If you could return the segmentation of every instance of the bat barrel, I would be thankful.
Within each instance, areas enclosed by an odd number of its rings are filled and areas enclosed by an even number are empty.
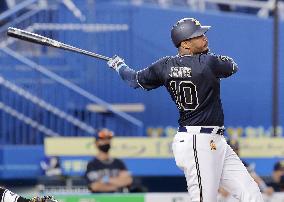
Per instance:
[[[107,61],[108,61],[112,58],[105,56],[92,52],[88,51],[66,44],[60,42],[43,36],[33,33],[19,29],[11,27],[9,27],[7,33],[7,35],[12,37],[27,41],[43,45],[50,46],[67,50],[79,53],[97,58]]]
[[[8,36],[16,38],[27,41],[34,43],[50,46],[52,45],[48,43],[47,42],[47,38],[36,34],[32,33],[19,29],[11,27],[9,27],[7,33]]]
[[[39,44],[47,46],[51,46],[53,47],[60,48],[60,47],[62,43],[52,39],[39,35],[34,33],[19,29],[11,27],[9,27],[7,33],[7,35],[12,37],[16,38],[30,42]]]

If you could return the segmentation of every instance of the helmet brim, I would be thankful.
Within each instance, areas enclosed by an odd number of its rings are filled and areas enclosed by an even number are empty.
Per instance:
[[[200,26],[200,28],[195,31],[190,37],[189,39],[190,39],[204,35],[211,27],[212,26]]]

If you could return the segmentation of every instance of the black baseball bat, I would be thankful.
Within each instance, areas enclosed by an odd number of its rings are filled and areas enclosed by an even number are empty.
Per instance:
[[[8,36],[20,39],[26,41],[52,47],[63,49],[82,54],[86,55],[100,59],[107,61],[111,60],[111,58],[106,56],[102,55],[82,49],[66,44],[63,43],[34,33],[22,30],[17,28],[9,27],[7,33]]]

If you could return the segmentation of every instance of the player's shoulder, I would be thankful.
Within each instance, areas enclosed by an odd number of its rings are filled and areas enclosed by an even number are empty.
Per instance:
[[[206,55],[208,60],[210,61],[214,61],[219,60],[225,62],[232,62],[233,60],[231,57],[224,55],[217,54],[213,53],[209,53],[207,54]]]
[[[155,63],[160,63],[167,64],[172,58],[173,60],[173,56],[165,56],[161,58],[154,62]]]
[[[199,56],[201,60],[209,62],[216,60],[218,57],[219,56],[215,54],[210,52],[211,53],[202,54]]]
[[[149,66],[145,69],[149,69],[148,68],[153,71],[154,71],[158,72],[163,71],[164,67],[168,65],[170,60],[171,60],[171,57],[169,56],[165,56],[161,58],[160,58],[154,62]]]

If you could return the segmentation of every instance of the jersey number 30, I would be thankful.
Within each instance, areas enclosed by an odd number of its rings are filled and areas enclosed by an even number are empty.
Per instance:
[[[196,87],[191,81],[171,81],[170,83],[170,87],[173,94],[175,98],[176,103],[179,109],[186,110],[184,111],[191,110],[195,110],[199,105],[197,92]]]

